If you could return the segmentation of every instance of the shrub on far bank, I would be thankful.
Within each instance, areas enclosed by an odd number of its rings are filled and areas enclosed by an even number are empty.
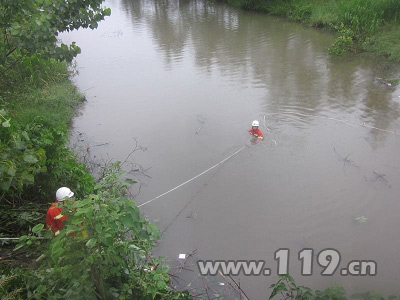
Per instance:
[[[387,57],[392,60],[400,61],[400,41],[398,33],[400,29],[400,1],[396,0],[289,0],[282,1],[278,0],[225,0],[231,4],[249,10],[264,12],[274,15],[282,16],[289,19],[309,24],[317,28],[323,27],[334,30],[338,32],[338,37],[330,49],[331,55],[339,55],[354,48],[355,42],[360,49],[370,51]]]

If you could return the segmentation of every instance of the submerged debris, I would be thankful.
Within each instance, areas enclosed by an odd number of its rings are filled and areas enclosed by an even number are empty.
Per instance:
[[[372,172],[375,174],[376,178],[376,180],[381,180],[387,183],[389,183],[385,178],[386,175],[384,174],[378,173],[375,171]]]
[[[198,218],[198,216],[196,212],[192,212],[185,218],[191,218],[197,220]]]
[[[195,133],[195,134],[199,134],[199,133],[205,122],[205,118],[203,116],[199,115],[197,115],[197,119],[200,124],[200,126]]]
[[[375,77],[375,81],[380,84],[384,85],[390,88],[396,86],[400,81],[399,79],[391,78],[385,78]]]
[[[367,220],[367,218],[363,216],[361,216],[354,219],[354,220],[358,222],[359,223],[365,223]]]
[[[346,163],[347,164],[354,167],[358,168],[360,166],[355,165],[353,161],[348,158],[348,157],[353,154],[352,153],[348,154],[344,157],[337,152],[335,148],[334,147],[334,151],[337,156],[338,156],[341,161],[343,161],[343,170],[346,176],[345,165],[346,167]]]
[[[391,188],[391,185],[389,181],[385,178],[386,176],[385,174],[379,173],[373,170],[372,172],[373,176],[372,178],[367,178],[369,177],[365,176],[365,180],[367,181],[374,182],[380,182],[382,184],[387,186],[387,188]]]

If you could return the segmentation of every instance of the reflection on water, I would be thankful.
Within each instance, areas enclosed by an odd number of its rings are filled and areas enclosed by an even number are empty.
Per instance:
[[[400,77],[400,69],[366,55],[332,58],[327,55],[327,49],[334,39],[333,35],[281,19],[239,10],[214,1],[109,0],[106,4],[112,8],[112,16],[100,25],[97,31],[82,30],[63,35],[63,39],[75,40],[83,52],[77,59],[79,74],[75,79],[79,87],[85,91],[88,103],[74,123],[75,130],[83,133],[93,155],[123,160],[131,152],[134,136],[148,150],[134,156],[148,171],[151,179],[145,178],[135,202],[144,203],[192,178],[245,146],[243,150],[225,163],[176,190],[140,209],[165,232],[156,252],[168,257],[173,266],[179,253],[189,253],[196,249],[198,259],[265,259],[274,267],[273,253],[279,248],[289,247],[294,262],[290,265],[291,271],[300,283],[322,289],[337,283],[352,291],[377,289],[392,293],[398,292],[400,274],[397,256],[400,245],[397,232],[400,188],[396,183],[400,181],[400,136],[389,132],[400,133],[400,89],[387,86],[376,78]],[[378,264],[378,277],[322,277],[318,268],[312,277],[301,277],[296,253],[304,247],[314,247],[318,252],[324,248],[335,248],[341,251],[343,264],[353,259],[375,259]],[[241,277],[241,283],[251,299],[267,299],[267,287],[276,277]],[[265,139],[254,144],[246,131],[254,119],[260,120]],[[362,224],[353,220],[364,215],[368,220]],[[184,282],[189,283],[193,279],[189,273]],[[92,147],[106,142],[108,146]]]
[[[216,73],[231,84],[239,84],[244,87],[260,88],[265,90],[265,111],[275,111],[283,106],[294,106],[300,109],[313,110],[315,114],[322,110],[333,112],[337,110],[354,114],[353,120],[373,126],[388,129],[399,116],[399,102],[392,101],[393,89],[377,84],[375,73],[380,67],[369,57],[362,59],[347,58],[331,59],[326,54],[327,47],[332,43],[334,36],[329,34],[286,22],[280,18],[262,17],[254,14],[233,9],[207,1],[136,1],[122,0],[128,16],[135,23],[146,23],[159,52],[164,60],[166,68],[171,69],[180,64],[185,59],[194,59],[197,68],[210,75]],[[381,142],[378,131],[370,131],[377,143]],[[385,74],[389,77],[395,73],[388,70]]]

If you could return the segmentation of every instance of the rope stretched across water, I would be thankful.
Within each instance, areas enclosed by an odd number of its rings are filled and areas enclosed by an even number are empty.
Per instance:
[[[343,121],[342,120],[331,117],[318,116],[300,113],[288,112],[278,112],[276,113],[269,113],[264,115],[263,119],[264,123],[264,127],[269,131],[271,131],[266,125],[266,117],[270,115],[288,115],[303,116],[332,120],[350,126],[355,127],[359,126],[367,128],[381,131],[389,133],[396,135],[400,135],[400,133],[376,127],[367,125],[364,123],[351,123]]]
[[[263,118],[264,123],[264,127],[270,132],[271,131],[266,125],[266,117],[270,115],[277,115],[282,114],[282,115],[286,114],[307,116],[312,117],[326,119],[336,121],[353,127],[360,126],[368,128],[382,131],[394,134],[396,135],[400,135],[400,133],[367,125],[365,124],[353,123],[349,123],[335,118],[329,117],[325,117],[312,115],[295,113],[285,112],[281,112],[279,113],[273,113],[265,114]],[[179,185],[160,195],[156,197],[137,206],[137,207],[141,207],[150,203],[160,198],[181,187],[192,181],[213,169],[222,164],[243,150],[246,147],[244,146],[238,150],[234,153],[206,170]],[[277,142],[272,139],[272,140],[277,147]]]
[[[162,194],[156,197],[137,206],[138,207],[140,207],[150,203],[166,195],[175,190],[192,181],[206,173],[213,169],[222,164],[231,158],[236,155],[240,152],[246,147],[244,146],[242,147],[234,153],[229,156],[216,164],[213,166],[204,171],[190,179],[181,184]]]

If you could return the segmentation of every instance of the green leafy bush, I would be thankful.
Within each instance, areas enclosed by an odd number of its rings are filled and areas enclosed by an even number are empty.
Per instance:
[[[54,127],[46,126],[36,122],[32,122],[27,125],[20,123],[3,108],[0,112],[0,225],[1,232],[7,237],[13,236],[17,233],[23,233],[39,221],[44,221],[45,211],[38,204],[53,202],[56,190],[62,186],[69,186],[78,195],[83,195],[93,192],[94,179],[87,170],[85,165],[77,162],[76,156],[66,145],[68,141],[68,131],[66,125],[62,123]]]
[[[315,300],[347,300],[344,289],[342,287],[338,286],[334,286],[321,291],[317,290],[315,293]]]
[[[42,262],[38,270],[32,270],[26,278],[27,287],[26,294],[29,297],[48,299],[190,299],[187,293],[178,293],[169,287],[170,281],[168,273],[168,267],[162,265],[162,259],[152,257],[150,252],[159,236],[158,228],[141,217],[138,208],[134,202],[126,197],[126,193],[130,180],[124,180],[118,163],[107,170],[106,175],[95,187],[95,192],[75,201],[70,200],[61,203],[64,215],[68,215],[64,228],[58,236],[49,240],[43,240],[39,246],[37,236],[50,236],[49,232],[44,230],[42,224],[35,226],[31,234],[21,237],[17,248],[28,247],[33,247],[37,250],[28,252],[33,253],[42,252]]]
[[[3,300],[7,300],[18,299],[18,294],[22,293],[22,288],[18,287],[19,288],[14,288],[15,281],[17,276],[13,274],[9,274],[11,275],[6,275],[0,276],[0,294],[4,297],[0,298]]]
[[[272,299],[278,296],[282,299],[287,299],[306,300],[314,298],[314,292],[310,288],[303,286],[299,286],[295,284],[293,277],[288,274],[284,275],[280,275],[278,281],[270,286],[272,292],[269,299]]]
[[[347,27],[342,23],[341,22],[340,26],[334,26],[337,31],[338,31],[339,35],[336,39],[333,44],[329,49],[329,53],[332,55],[340,55],[348,51],[352,48],[353,45],[354,33],[351,29]]]
[[[66,145],[68,141],[68,130],[65,124],[62,124],[56,127],[46,127],[42,125],[37,126],[38,130],[32,139],[35,144],[45,150],[47,158],[46,166],[47,172],[39,175],[37,178],[36,193],[50,201],[49,196],[53,197],[56,190],[61,186],[67,186],[74,190],[77,195],[84,195],[92,192],[94,185],[94,179],[88,172],[85,165],[77,162],[77,157]]]
[[[20,128],[3,108],[0,112],[0,123],[1,121],[0,132],[0,194],[2,199],[6,193],[12,194],[16,194],[21,192],[25,186],[33,184],[35,176],[40,173],[46,172],[46,157],[45,150],[40,147],[35,147],[30,136],[31,131],[30,128]]]
[[[0,4],[0,26],[3,30],[1,39],[6,41],[0,48],[0,66],[6,65],[12,54],[17,51],[21,55],[29,55],[38,54],[49,57],[53,57],[59,60],[70,61],[81,51],[74,43],[70,45],[61,44],[56,46],[58,33],[80,28],[97,28],[98,22],[111,14],[110,9],[101,7],[103,0],[78,0],[74,1],[52,0],[22,0],[18,1],[10,0],[3,0]]]
[[[54,195],[55,190],[61,186],[70,186],[76,192],[81,195],[89,193],[93,190],[94,179],[87,171],[85,166],[76,162],[76,157],[66,145],[68,138],[68,131],[66,125],[62,124],[56,127],[46,127],[38,123],[31,123],[27,125],[21,125],[3,109],[0,112],[1,125],[0,130],[0,194],[1,204],[20,205],[28,201],[35,202],[51,201]],[[32,201],[38,198],[43,198],[36,201]]]
[[[296,285],[295,281],[291,275],[287,274],[285,275],[280,275],[278,281],[270,286],[272,292],[269,299],[274,299],[278,298],[282,300],[345,300],[349,299],[372,300],[383,300],[385,299],[380,293],[373,291],[366,292],[362,293],[358,293],[347,297],[345,290],[340,286],[336,286],[330,287],[324,290],[313,290],[305,286]],[[400,297],[394,295],[387,298],[393,300],[400,299]]]
[[[379,292],[374,291],[370,291],[368,292],[362,293],[358,293],[352,296],[353,299],[366,300],[385,300],[385,296],[384,298]],[[394,300],[399,299],[399,297],[393,296],[389,296],[388,299],[390,300]]]

